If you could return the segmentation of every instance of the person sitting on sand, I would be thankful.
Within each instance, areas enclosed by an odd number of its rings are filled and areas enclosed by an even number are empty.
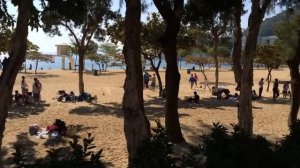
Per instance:
[[[228,89],[219,87],[220,88],[216,88],[214,85],[212,88],[212,95],[217,96],[217,99],[222,99],[222,95],[224,99],[225,97],[225,99],[229,97],[228,96],[230,92]]]
[[[59,96],[58,96],[57,100],[60,102],[64,100],[65,99],[66,101],[66,97],[69,95],[63,90],[59,90],[58,93]]]
[[[33,104],[34,103],[34,99],[32,93],[33,92],[28,92],[26,97],[25,102],[27,104]]]
[[[187,99],[187,102],[192,103],[194,103],[199,104],[200,100],[200,98],[196,91],[194,91],[194,97],[191,97]]]
[[[77,98],[72,90],[69,95],[70,99],[70,102],[76,102]]]
[[[23,104],[23,99],[21,93],[20,95],[17,89],[15,92],[14,99],[15,99],[15,103],[18,105],[23,105],[24,103]]]

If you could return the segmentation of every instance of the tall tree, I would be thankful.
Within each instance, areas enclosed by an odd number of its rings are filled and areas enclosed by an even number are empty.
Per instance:
[[[253,73],[253,60],[255,55],[258,35],[261,24],[267,9],[272,1],[270,0],[252,0],[251,11],[248,21],[248,32],[246,40],[244,56],[243,62],[243,66],[241,82],[240,100],[239,102],[238,117],[239,125],[243,130],[246,134],[251,135],[253,134],[253,125],[252,102],[252,95]]]
[[[282,63],[282,59],[281,59],[277,49],[276,46],[272,45],[259,45],[256,51],[255,60],[256,63],[264,64],[268,71],[268,74],[266,79],[268,83],[267,84],[267,93],[269,90],[270,83],[272,80],[272,70],[274,69],[278,69],[281,63]]]
[[[296,123],[299,110],[300,102],[300,72],[299,74],[300,57],[300,15],[292,16],[291,20],[288,20],[283,22],[278,25],[275,31],[275,33],[278,38],[278,39],[275,44],[278,46],[279,50],[278,50],[280,54],[286,61],[290,71],[291,83],[291,93],[292,91],[291,98],[291,106],[289,115],[288,120],[288,125],[291,126]]]
[[[166,0],[153,0],[155,5],[156,6],[164,21],[166,26],[162,36],[161,35],[160,41],[167,65],[166,72],[166,104],[165,123],[167,132],[172,142],[180,142],[185,141],[182,134],[179,120],[178,109],[178,96],[179,90],[180,74],[178,69],[177,60],[177,38],[181,23],[182,17],[184,10],[184,0],[176,0],[172,1]]]
[[[138,148],[144,140],[150,136],[150,124],[145,114],[143,96],[143,80],[141,60],[141,38],[140,40],[141,26],[140,22],[141,14],[141,0],[125,0],[126,4],[125,23],[125,27],[124,32],[125,36],[123,52],[125,58],[126,66],[126,76],[124,88],[124,92],[122,108],[124,113],[124,130],[125,136],[127,143],[127,148],[129,156],[129,167],[132,167],[132,162],[135,157]]]
[[[162,54],[162,49],[159,43],[159,39],[162,34],[163,30],[165,26],[159,14],[155,13],[151,13],[147,18],[147,23],[143,24],[141,37],[142,35],[142,54],[144,58],[145,59],[149,61],[152,68],[155,73],[158,80],[159,90],[159,96],[162,96],[162,84],[161,77],[159,72],[160,64],[161,66]],[[157,60],[157,63],[155,64],[154,60]]]
[[[242,48],[242,34],[241,21],[241,17],[244,11],[244,7],[243,0],[234,0],[235,3],[233,9],[233,14],[234,32],[234,39],[232,55],[232,59],[235,82],[240,84],[242,72],[241,60]]]
[[[43,54],[39,52],[39,47],[36,45],[30,42],[29,42],[26,55],[26,59],[31,60],[35,62],[35,74],[37,74],[38,64],[40,62],[49,62],[53,61],[53,57],[50,55]],[[25,68],[26,70],[26,67]]]
[[[186,6],[186,18],[190,23],[198,25],[204,30],[211,35],[213,46],[213,51],[212,53],[214,60],[216,70],[215,71],[215,87],[218,87],[219,79],[219,67],[218,52],[218,48],[220,43],[220,39],[227,34],[230,25],[229,22],[231,19],[231,15],[233,11],[234,1],[230,0],[219,1],[217,0],[212,0],[208,1],[204,0],[189,0]]]
[[[113,17],[113,13],[110,9],[111,5],[111,0],[89,0],[83,1],[81,0],[77,5],[83,5],[84,10],[75,12],[74,17],[70,18],[64,16],[64,10],[67,10],[63,6],[69,3],[61,4],[55,2],[46,4],[44,6],[44,10],[42,13],[42,20],[45,25],[43,30],[53,35],[61,35],[60,27],[64,27],[68,31],[70,35],[73,39],[75,43],[79,58],[79,70],[78,74],[79,80],[79,91],[81,94],[84,93],[84,82],[83,78],[84,64],[84,60],[86,52],[90,42],[94,38],[100,41],[104,40],[105,35],[105,31],[103,28],[104,25],[108,24],[108,20]]]
[[[33,25],[31,26],[36,26],[38,22],[37,20],[38,12],[34,6],[32,0],[24,0],[20,1],[12,1],[16,7],[18,5],[18,13],[17,22],[16,26],[15,31],[11,40],[11,48],[9,52],[9,61],[8,65],[1,75],[0,80],[0,94],[1,92],[0,101],[0,148],[2,147],[2,143],[3,135],[5,128],[5,124],[8,113],[8,108],[11,97],[12,90],[15,82],[16,77],[20,68],[22,64],[25,59],[25,57],[27,46],[28,26]],[[2,6],[5,1],[1,0],[1,12],[2,10]]]

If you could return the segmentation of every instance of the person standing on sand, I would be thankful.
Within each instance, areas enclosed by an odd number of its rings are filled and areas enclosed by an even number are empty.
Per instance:
[[[264,82],[264,78],[261,78],[261,79],[258,84],[259,86],[259,97],[260,99],[262,94]]]
[[[198,77],[196,73],[194,73],[195,83],[196,88],[197,86]]]
[[[34,82],[32,86],[32,90],[34,101],[34,103],[39,104],[40,100],[40,96],[41,88],[42,88],[41,84],[37,78],[34,78]]]
[[[189,79],[189,83],[191,84],[191,89],[192,89],[194,85],[196,80],[195,79],[192,73]]]
[[[151,78],[151,87],[153,91],[155,90],[156,82],[156,77],[154,73]]]
[[[276,78],[274,83],[273,86],[273,101],[275,102],[277,97],[279,96],[279,86],[278,79]]]
[[[25,80],[25,76],[22,76],[21,87],[22,94],[23,102],[25,102],[28,92],[28,85]]]

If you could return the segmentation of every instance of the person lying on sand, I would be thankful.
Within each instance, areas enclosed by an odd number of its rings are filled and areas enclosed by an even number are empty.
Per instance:
[[[217,96],[217,99],[223,99],[221,98],[227,99],[230,92],[229,89],[218,87],[220,88],[212,87],[212,95]]]

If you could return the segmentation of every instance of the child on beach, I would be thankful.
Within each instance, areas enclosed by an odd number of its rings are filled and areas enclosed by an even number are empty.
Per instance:
[[[193,75],[192,73],[189,79],[189,82],[191,86],[191,90],[192,89],[196,81],[195,77]]]
[[[283,86],[283,92],[282,90],[283,96],[283,98],[286,98],[289,90],[289,86],[288,82],[285,82]]]

